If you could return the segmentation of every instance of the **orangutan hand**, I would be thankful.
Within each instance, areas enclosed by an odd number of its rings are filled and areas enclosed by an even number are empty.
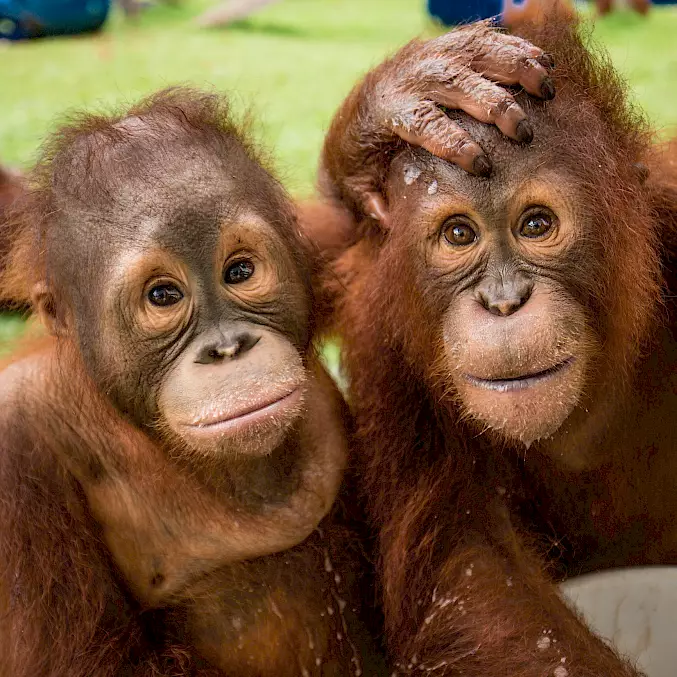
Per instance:
[[[554,65],[551,58],[540,49],[520,38],[509,35],[487,22],[477,22],[427,41],[414,40],[368,74],[353,90],[336,115],[326,139],[323,156],[321,182],[324,192],[349,204],[370,191],[382,163],[381,150],[399,138],[460,166],[471,173],[485,176],[491,173],[491,161],[478,144],[455,122],[446,115],[445,109],[460,110],[483,122],[495,124],[505,134],[518,142],[531,142],[533,131],[526,114],[503,85],[520,85],[531,95],[550,100],[555,96],[554,86],[549,74]]]

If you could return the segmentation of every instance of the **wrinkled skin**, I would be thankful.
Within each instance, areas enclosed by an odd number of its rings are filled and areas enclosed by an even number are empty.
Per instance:
[[[432,160],[429,155],[405,152],[392,163],[387,192],[391,237],[407,232],[409,223],[416,223],[415,238],[428,234],[423,243],[403,242],[417,257],[412,261],[426,281],[422,293],[432,298],[434,316],[441,320],[439,347],[431,358],[441,373],[448,373],[464,418],[476,422],[479,432],[528,445],[555,432],[579,404],[590,383],[591,374],[603,364],[602,339],[587,309],[591,295],[578,284],[573,271],[587,266],[594,247],[584,252],[576,243],[584,239],[590,242],[594,233],[587,232],[585,217],[570,199],[581,192],[576,183],[540,143],[528,148],[503,144],[489,128],[475,127],[474,134],[485,148],[491,148],[496,165],[492,180],[486,185],[449,163]]]

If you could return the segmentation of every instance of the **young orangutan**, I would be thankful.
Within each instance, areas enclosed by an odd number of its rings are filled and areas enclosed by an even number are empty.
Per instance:
[[[324,150],[324,186],[359,222],[353,244],[335,256],[329,281],[337,297],[336,327],[340,336],[371,524],[379,530],[380,572],[389,650],[400,674],[533,677],[629,677],[639,673],[598,639],[559,597],[556,579],[606,567],[677,563],[677,430],[673,422],[677,406],[677,353],[673,271],[661,266],[674,261],[677,202],[677,172],[653,154],[651,130],[626,100],[624,88],[606,58],[588,50],[572,24],[552,21],[528,36],[554,56],[558,98],[546,104],[517,96],[534,125],[534,144],[520,145],[458,113],[451,119],[494,160],[491,178],[473,176],[422,149],[395,142],[376,150],[356,143],[359,102],[372,96],[377,71],[357,87],[332,124]],[[647,182],[645,164],[655,168]]]
[[[357,537],[329,512],[340,485],[347,452],[341,401],[312,349],[313,316],[310,268],[290,202],[229,118],[224,102],[213,96],[179,90],[156,95],[119,118],[90,117],[58,131],[34,179],[37,183],[26,205],[7,280],[33,290],[33,301],[54,337],[0,374],[0,563],[0,672],[3,676],[204,675],[360,674],[365,659],[376,673],[367,637],[358,617],[356,588],[361,564]]]
[[[86,117],[56,133],[32,179],[33,189],[10,224],[15,232],[10,267],[0,287],[7,298],[30,299],[53,336],[0,372],[0,675],[10,677],[200,676],[375,675],[383,669],[360,619],[361,546],[341,500],[328,517],[346,461],[344,414],[338,395],[318,363],[311,340],[322,319],[312,291],[313,273],[292,205],[228,117],[224,103],[211,96],[179,90],[155,96],[118,117]],[[408,61],[363,110],[366,133],[392,134],[389,124],[406,94],[413,127],[424,123],[414,104],[429,108],[431,90],[444,84],[447,97],[454,96],[456,75],[486,86],[475,95],[456,91],[461,108],[485,108],[486,98],[510,103],[493,117],[510,134],[530,135],[525,116],[509,95],[474,72],[492,68],[495,79],[539,89],[548,78],[540,50],[481,26],[440,43],[436,69],[425,82],[411,80]],[[450,159],[472,166],[479,148],[475,143],[447,147]],[[476,61],[455,54],[472,37]],[[390,88],[397,89],[392,111],[387,99]]]

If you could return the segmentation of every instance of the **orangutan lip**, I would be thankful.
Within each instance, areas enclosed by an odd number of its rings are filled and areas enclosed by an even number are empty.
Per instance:
[[[275,400],[264,404],[258,404],[244,409],[234,414],[222,418],[198,421],[190,424],[183,424],[184,427],[191,430],[193,434],[198,433],[211,434],[233,430],[255,423],[273,416],[290,406],[298,403],[302,395],[302,388],[295,388],[294,390]]]
[[[569,367],[574,361],[574,357],[569,357],[560,363],[554,366],[542,371],[518,377],[506,379],[482,379],[469,374],[464,374],[464,378],[471,384],[478,387],[499,392],[508,392],[518,390],[523,390],[538,384]]]

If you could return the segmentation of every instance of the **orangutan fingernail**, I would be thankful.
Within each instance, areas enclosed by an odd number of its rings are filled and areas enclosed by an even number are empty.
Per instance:
[[[553,81],[549,78],[545,77],[543,81],[541,87],[541,94],[543,99],[548,100],[552,100],[555,96],[555,89]]]
[[[533,139],[534,133],[532,128],[529,122],[525,118],[517,124],[516,129],[516,135],[519,142],[526,143],[530,143]]]
[[[487,155],[483,154],[476,157],[473,162],[473,173],[481,177],[487,177],[491,174],[492,170],[492,164]]]

